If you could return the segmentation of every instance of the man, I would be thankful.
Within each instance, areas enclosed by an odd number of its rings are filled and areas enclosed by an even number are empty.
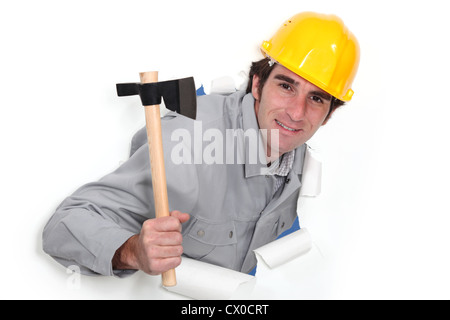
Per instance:
[[[356,39],[338,17],[311,13],[302,13],[293,17],[283,25],[270,41],[264,42],[261,48],[266,58],[252,65],[247,89],[227,96],[213,95],[198,98],[197,121],[172,113],[162,119],[163,138],[170,208],[170,217],[155,219],[147,145],[144,131],[138,132],[133,139],[130,159],[117,170],[98,181],[83,186],[61,204],[45,227],[43,238],[44,250],[63,265],[79,265],[83,273],[124,276],[139,269],[153,276],[180,265],[182,254],[192,258],[244,272],[250,272],[257,262],[252,250],[272,241],[291,226],[297,215],[297,201],[301,185],[303,162],[307,149],[305,144],[329,119],[333,112],[353,95],[351,86],[359,61],[359,47]],[[233,143],[214,141],[214,152],[211,151],[213,133],[218,137],[232,138]],[[200,133],[202,137],[198,154],[199,141],[194,137]],[[213,156],[214,161],[203,159],[206,154]]]

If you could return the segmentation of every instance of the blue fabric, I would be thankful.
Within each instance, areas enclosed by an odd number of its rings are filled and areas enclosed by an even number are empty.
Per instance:
[[[199,96],[206,95],[206,93],[205,93],[203,85],[202,84],[200,88],[196,90],[196,95]]]

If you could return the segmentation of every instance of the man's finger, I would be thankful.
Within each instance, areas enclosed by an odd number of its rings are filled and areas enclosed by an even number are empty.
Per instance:
[[[147,236],[149,237],[148,241],[155,245],[162,246],[174,246],[181,245],[182,243],[182,236],[180,232],[175,231],[171,232],[155,232]]]
[[[166,217],[164,217],[153,219],[149,223],[149,227],[153,229],[154,231],[163,232],[167,232],[178,231],[178,233],[181,229],[181,223],[178,218],[170,216]]]
[[[175,210],[170,213],[170,214],[172,217],[176,217],[180,222],[180,223],[184,223],[188,221],[190,219],[190,215],[189,214],[180,212],[180,211]]]
[[[182,255],[183,251],[183,247],[181,245],[178,245],[174,246],[156,246],[152,247],[151,252],[152,257],[149,258],[155,259],[159,259],[172,258],[179,257]]]

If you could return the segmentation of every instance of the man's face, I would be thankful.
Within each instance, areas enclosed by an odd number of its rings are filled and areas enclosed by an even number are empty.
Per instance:
[[[252,93],[255,99],[255,111],[260,129],[268,129],[267,148],[272,152],[269,159],[273,159],[300,146],[310,139],[319,128],[324,124],[330,108],[332,96],[306,80],[282,66],[278,64],[276,64],[265,84],[260,95],[258,88],[259,84],[259,78],[255,75],[253,80]],[[278,146],[274,146],[270,134],[273,130],[278,130],[279,138]]]

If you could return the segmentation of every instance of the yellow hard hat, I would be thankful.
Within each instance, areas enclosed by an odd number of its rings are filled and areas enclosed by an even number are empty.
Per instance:
[[[267,56],[340,100],[350,101],[354,93],[351,87],[359,65],[360,51],[358,42],[355,36],[349,31],[340,18],[334,15],[328,15],[309,12],[304,12],[296,15],[284,23],[271,39],[262,43],[261,50]]]

